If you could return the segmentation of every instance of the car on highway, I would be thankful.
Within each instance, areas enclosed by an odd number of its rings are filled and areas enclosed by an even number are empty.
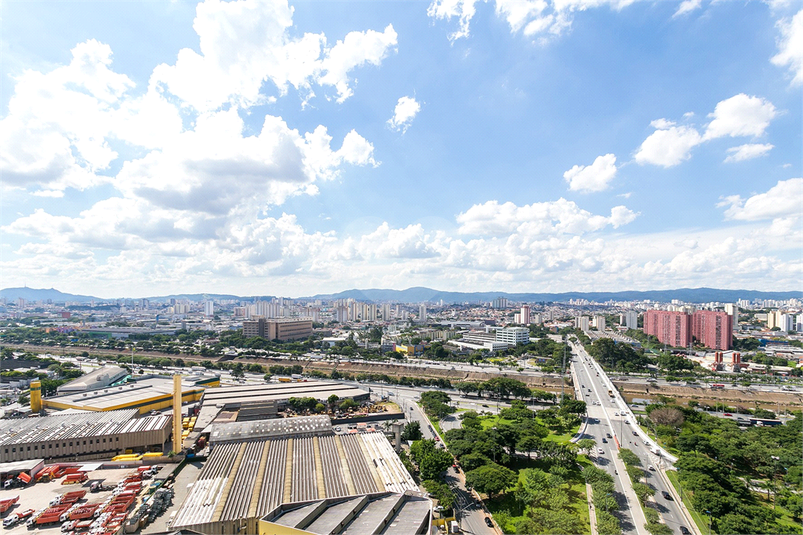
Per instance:
[[[612,438],[611,434],[610,433],[606,433],[606,437],[608,438]]]
[[[493,528],[493,523],[490,517],[486,516],[484,519],[485,522],[487,526]]]
[[[614,412],[614,416],[619,416],[619,413],[618,412]]]
[[[607,439],[606,438],[602,438],[602,443],[607,443]]]
[[[651,471],[655,471],[655,469],[652,465],[648,465],[648,470]]]
[[[723,415],[727,417],[731,417],[734,416],[730,413],[724,413]]]
[[[633,436],[638,436],[637,430],[636,432],[634,429],[633,434]]]
[[[681,525],[680,527],[679,525],[679,530],[682,535],[691,535],[691,534],[690,530],[686,527]]]
[[[666,491],[662,491],[662,495],[665,499],[669,501],[673,501],[673,499],[671,495]]]
[[[599,455],[603,455],[604,454],[604,450],[602,448],[598,448],[598,450],[597,451]]]

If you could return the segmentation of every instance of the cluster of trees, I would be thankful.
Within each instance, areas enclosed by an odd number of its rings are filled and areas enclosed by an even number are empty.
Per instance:
[[[299,375],[303,373],[303,367],[300,365],[283,366],[279,365],[271,365],[268,369],[268,373],[272,375],[291,375],[295,374]]]
[[[521,518],[510,521],[503,515],[497,515],[500,523],[506,532],[521,533],[582,533],[585,527],[580,517],[571,506],[572,502],[569,477],[571,472],[568,468],[553,464],[547,471],[537,468],[528,468],[521,470],[517,478],[518,482],[513,493],[523,514]]]
[[[455,388],[466,395],[476,393],[480,398],[484,393],[488,393],[490,397],[505,399],[512,397],[519,398],[531,398],[533,393],[523,382],[513,379],[505,377],[496,377],[487,381],[481,382],[459,382],[454,385]]]
[[[593,357],[606,369],[627,372],[637,372],[645,370],[650,360],[644,356],[643,351],[636,351],[628,344],[618,344],[609,338],[601,338],[594,341],[590,346],[586,348],[589,354]]]
[[[468,411],[462,414],[462,428],[446,431],[445,438],[451,451],[460,461],[465,470],[469,471],[487,464],[513,465],[515,453],[525,453],[530,457],[534,452],[540,460],[562,466],[571,467],[576,461],[576,453],[567,446],[556,442],[542,440],[549,435],[548,427],[540,423],[542,413],[557,409],[549,409],[538,412],[538,419],[535,412],[527,409],[523,402],[515,399],[503,417],[510,416],[514,423],[499,423],[493,428],[484,428],[480,418],[475,411]]]
[[[456,412],[456,408],[449,406],[450,400],[451,402],[449,395],[441,391],[428,391],[430,392],[425,392],[420,395],[420,402],[425,411],[431,418],[435,418],[439,420],[444,418],[450,414]]]
[[[618,510],[619,506],[614,496],[615,492],[613,477],[605,471],[594,466],[586,466],[583,471],[586,481],[592,488],[593,504],[596,510],[597,531],[601,535],[621,535],[622,529],[618,519],[611,512]]]
[[[345,399],[341,401],[338,396],[333,394],[327,400],[327,404],[323,404],[315,398],[311,397],[291,397],[288,401],[289,406],[297,413],[302,413],[306,411],[310,413],[324,413],[327,409],[332,410],[336,408],[342,411],[347,411],[357,406],[357,403],[350,399]]]
[[[411,457],[418,467],[419,474],[422,480],[442,480],[444,472],[453,464],[454,460],[452,456],[447,450],[437,448],[435,440],[415,440],[410,449]]]
[[[393,385],[410,386],[429,386],[439,388],[453,388],[450,380],[443,378],[425,378],[401,376],[401,377],[390,376],[386,374],[368,373],[360,373],[355,376],[355,380],[359,382],[375,382]]]
[[[657,359],[657,365],[663,370],[667,372],[677,372],[690,371],[694,369],[697,364],[681,355],[677,355],[669,353],[661,353]]]
[[[638,456],[630,449],[624,448],[620,450],[619,455],[625,465],[627,473],[631,481],[635,493],[644,511],[646,520],[645,529],[653,535],[672,535],[672,530],[665,524],[660,521],[660,515],[647,500],[655,494],[656,490],[646,482],[645,472],[641,466],[641,462]]]
[[[787,525],[777,521],[781,511],[762,504],[748,488],[746,481],[762,478],[776,506],[783,506],[796,521],[800,523],[803,506],[800,493],[803,489],[803,471],[800,460],[803,456],[803,418],[798,411],[794,419],[781,426],[740,429],[735,421],[715,417],[678,406],[647,406],[650,416],[657,411],[669,408],[683,414],[681,424],[658,425],[658,434],[679,451],[679,460],[676,464],[683,490],[692,493],[692,503],[699,512],[710,511],[714,530],[720,533],[800,533],[799,529],[790,531]]]
[[[786,359],[781,357],[775,357],[769,356],[762,352],[758,352],[753,355],[745,355],[742,360],[748,362],[753,362],[757,364],[761,364],[771,366],[789,366],[790,362]]]
[[[401,439],[407,441],[414,441],[421,440],[423,436],[420,426],[420,423],[417,421],[413,421],[406,424],[403,430],[401,435]]]

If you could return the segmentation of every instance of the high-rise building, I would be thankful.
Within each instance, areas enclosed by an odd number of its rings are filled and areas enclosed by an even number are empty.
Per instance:
[[[597,330],[602,331],[604,331],[606,327],[606,319],[604,316],[598,315],[594,317],[594,326]]]
[[[629,329],[638,329],[638,312],[630,310],[625,312],[624,316],[624,320],[625,326]]]
[[[520,323],[525,325],[529,325],[531,320],[530,319],[530,309],[529,305],[522,305],[520,313]]]
[[[644,313],[643,330],[645,334],[656,336],[661,343],[676,347],[685,347],[689,346],[692,340],[692,327],[691,316],[683,312],[674,311],[648,310]]]
[[[733,316],[724,312],[716,311],[696,311],[692,316],[692,335],[701,344],[712,349],[721,350],[729,350],[732,345]]]
[[[726,313],[734,318],[734,322],[738,321],[739,308],[737,304],[727,303],[723,306]]]
[[[492,303],[492,308],[497,309],[504,309],[508,307],[508,302],[507,298],[503,297],[499,297],[495,299],[494,299]]]
[[[427,321],[427,309],[426,304],[422,303],[419,307],[418,321],[421,323],[426,323]]]
[[[575,318],[575,328],[579,329],[583,331],[589,331],[589,317],[585,316],[580,316]]]
[[[211,300],[206,300],[204,303],[204,315],[208,317],[210,317],[214,316],[214,302]]]

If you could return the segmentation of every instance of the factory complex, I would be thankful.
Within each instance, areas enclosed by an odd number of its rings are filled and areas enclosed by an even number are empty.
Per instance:
[[[50,461],[103,459],[110,458],[126,450],[147,451],[161,451],[170,438],[172,415],[166,414],[136,418],[137,410],[129,410],[94,413],[66,413],[34,418],[0,420],[0,462],[46,459]]]
[[[171,523],[171,528],[218,534],[255,533],[424,533],[428,531],[431,503],[424,498],[385,436],[378,432],[335,434],[327,416],[312,416],[254,422],[239,422],[213,425],[210,430],[211,453],[199,476]]]
[[[143,376],[135,380],[118,367],[105,367],[70,383],[57,395],[43,399],[38,381],[31,382],[31,417],[0,419],[0,479],[4,487],[23,486],[27,520],[37,529],[60,523],[63,533],[86,523],[92,533],[111,535],[136,532],[162,514],[170,513],[160,525],[173,532],[209,534],[312,535],[370,533],[392,535],[429,533],[433,517],[432,503],[414,481],[386,436],[364,423],[371,420],[404,418],[399,412],[371,413],[370,392],[335,382],[306,381],[295,376],[287,382],[220,386],[220,376]],[[39,497],[39,488],[48,493],[58,492],[56,485],[72,484],[109,490],[104,473],[124,469],[129,470],[115,492],[121,496],[102,502],[44,506],[48,499]],[[354,424],[334,427],[329,415],[286,416],[309,411],[310,404],[319,404],[314,412],[329,412],[336,421]],[[83,518],[86,511],[108,509],[115,511],[95,520]],[[165,475],[149,486],[140,481],[162,469]],[[395,448],[401,448],[401,425],[394,424]],[[338,402],[349,399],[357,403],[354,411],[339,407]],[[145,492],[158,497],[156,502],[145,497]],[[42,501],[38,510],[29,507]],[[97,479],[88,481],[90,471]]]

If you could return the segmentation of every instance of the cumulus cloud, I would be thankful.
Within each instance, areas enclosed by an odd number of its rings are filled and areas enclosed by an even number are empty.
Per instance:
[[[691,150],[702,142],[702,137],[695,128],[687,126],[667,126],[673,123],[662,119],[652,124],[658,129],[645,139],[635,155],[635,160],[640,164],[651,164],[668,168],[677,165],[690,158]]]
[[[725,217],[732,220],[755,221],[786,217],[803,217],[803,178],[793,178],[780,181],[766,192],[757,194],[745,199],[738,196],[730,196],[723,199],[719,206],[730,206],[725,212]]]
[[[762,136],[772,121],[778,114],[774,105],[766,99],[741,93],[717,103],[714,112],[707,116],[711,119],[702,135],[693,125],[678,125],[674,122],[663,118],[652,121],[651,126],[657,130],[646,138],[635,154],[635,161],[641,164],[652,164],[667,168],[675,166],[691,157],[691,151],[697,146],[707,141],[724,137]],[[743,145],[744,149],[740,154],[739,149],[727,151],[737,153],[728,157],[727,162],[738,161],[761,155],[771,149],[773,145],[763,144]],[[759,147],[765,147],[761,153]]]
[[[758,97],[746,95],[742,93],[720,102],[716,105],[714,112],[708,115],[712,119],[706,129],[703,139],[708,140],[728,136],[732,137],[745,136],[762,136],[772,120],[777,116],[777,111],[774,105],[765,99]]]
[[[616,164],[616,158],[614,154],[605,154],[607,155],[597,157],[591,165],[587,166],[576,165],[563,174],[564,179],[568,182],[570,191],[593,192],[602,191],[606,189],[610,186],[610,182],[615,178],[617,170]]]
[[[774,146],[771,144],[746,144],[727,149],[728,155],[723,162],[730,163],[752,159],[766,155]]]
[[[227,103],[248,107],[265,102],[267,97],[261,93],[263,83],[270,80],[282,95],[291,85],[305,94],[305,101],[314,96],[311,84],[335,87],[338,103],[353,95],[349,77],[351,70],[366,64],[378,65],[397,44],[397,34],[390,24],[381,33],[373,30],[351,32],[329,49],[325,35],[308,33],[299,38],[292,38],[288,32],[292,25],[293,10],[286,0],[238,0],[230,2],[207,0],[197,5],[194,27],[200,39],[200,54],[191,49],[181,49],[174,65],[161,64],[154,71],[151,82],[163,85],[173,94],[200,111],[214,110]]]
[[[772,63],[780,67],[786,67],[792,77],[791,84],[795,86],[803,85],[803,10],[801,10],[790,19],[786,18],[779,21],[777,24],[781,35],[777,42],[778,49],[778,53],[771,58]]]
[[[600,230],[608,226],[618,227],[633,221],[639,215],[622,206],[618,206],[612,209],[610,217],[595,215],[579,207],[576,203],[562,198],[556,201],[544,202],[521,206],[508,202],[501,204],[496,201],[489,201],[483,204],[475,205],[457,216],[457,221],[460,225],[459,233],[486,236],[500,236],[516,232],[531,235],[581,234]]]
[[[476,12],[475,4],[478,0],[433,0],[427,11],[428,16],[438,19],[447,19],[458,18],[458,29],[449,34],[449,40],[454,41],[458,39],[468,37],[470,33],[470,22]]]
[[[405,132],[410,125],[417,114],[420,110],[421,106],[413,97],[404,96],[399,99],[395,107],[393,117],[388,122],[392,129]]]

